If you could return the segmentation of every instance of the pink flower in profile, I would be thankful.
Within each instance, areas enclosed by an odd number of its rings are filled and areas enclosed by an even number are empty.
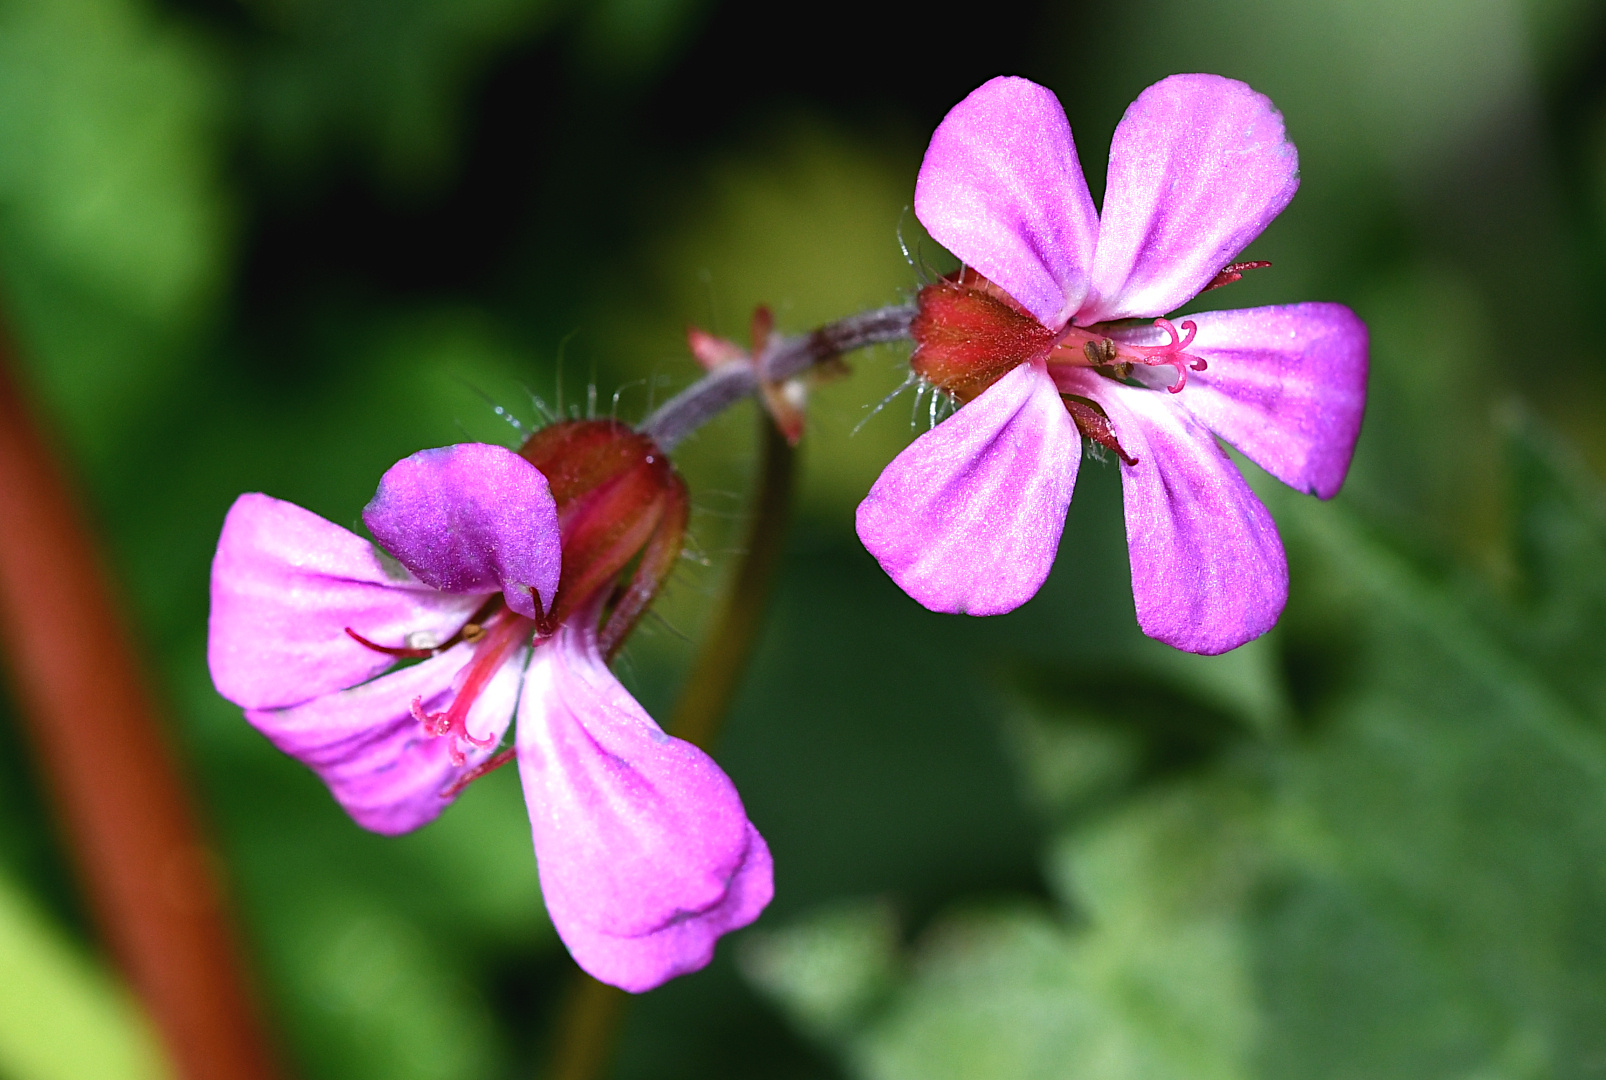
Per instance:
[[[708,964],[717,938],[754,920],[773,895],[771,856],[725,773],[701,750],[663,733],[609,671],[604,654],[638,616],[678,553],[685,522],[685,489],[649,440],[609,422],[573,422],[539,432],[521,455],[497,446],[467,444],[416,453],[387,471],[363,519],[381,547],[294,505],[260,494],[241,495],[227,515],[212,571],[209,661],[215,683],[278,748],[311,766],[358,824],[385,835],[406,832],[433,820],[467,782],[508,757],[493,753],[517,711],[516,749],[547,911],[576,961],[598,979],[637,993]],[[639,554],[634,580],[615,600],[610,596],[620,571]],[[421,662],[385,674],[402,657]]]
[[[1288,204],[1298,185],[1297,155],[1271,102],[1239,81],[1195,73],[1170,77],[1146,89],[1128,109],[1113,138],[1102,216],[1095,211],[1063,110],[1051,91],[1021,78],[995,77],[951,110],[931,139],[918,179],[914,210],[931,235],[965,263],[964,273],[921,290],[913,370],[963,404],[955,414],[917,439],[885,469],[857,511],[857,533],[902,589],[931,610],[987,615],[1011,611],[1034,595],[1053,565],[1086,436],[1119,455],[1136,614],[1144,633],[1190,652],[1220,654],[1274,626],[1286,600],[1288,566],[1270,516],[1215,440],[1218,435],[1283,482],[1326,499],[1337,493],[1347,471],[1364,412],[1368,332],[1341,304],[1314,303],[1195,314],[1178,328],[1162,317],[1207,289],[1236,279],[1247,264],[1228,264]]]

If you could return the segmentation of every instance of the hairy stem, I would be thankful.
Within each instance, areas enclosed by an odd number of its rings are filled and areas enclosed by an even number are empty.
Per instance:
[[[800,374],[816,364],[854,350],[877,344],[907,339],[916,308],[911,304],[888,306],[841,319],[801,336],[776,338],[754,364],[734,362],[718,368],[659,407],[640,424],[639,429],[667,452],[686,436],[730,406],[759,390],[761,371],[764,382],[780,382]]]
[[[278,1075],[238,956],[215,865],[166,742],[114,589],[69,487],[11,375],[9,342],[0,339],[0,638],[17,704],[100,931],[153,1021],[179,1076],[196,1080],[267,1080]]]
[[[715,740],[749,658],[783,548],[795,473],[795,452],[765,412],[758,412],[762,450],[754,515],[743,556],[673,712],[669,728],[673,734],[706,750]],[[549,1080],[598,1080],[606,1073],[629,995],[577,971],[561,1013],[552,1065],[544,1075]]]

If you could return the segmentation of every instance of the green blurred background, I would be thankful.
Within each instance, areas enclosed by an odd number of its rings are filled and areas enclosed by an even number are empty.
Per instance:
[[[1510,1080],[1606,1076],[1606,352],[1606,11],[1588,0],[999,0],[965,10],[849,0],[771,6],[728,0],[6,0],[0,4],[0,299],[40,413],[81,477],[220,850],[273,1022],[301,1075],[328,1080],[449,1080],[539,1076],[571,967],[544,918],[516,776],[498,772],[421,833],[392,841],[357,830],[309,772],[276,752],[212,691],[204,661],[207,567],[223,514],[237,493],[262,490],[353,525],[384,467],[414,449],[472,438],[512,443],[558,397],[632,420],[696,374],[681,338],[687,322],[739,336],[758,301],[789,331],[910,295],[917,278],[897,247],[925,140],[946,109],[989,76],[1018,72],[1051,86],[1066,105],[1097,198],[1109,136],[1129,100],[1159,76],[1198,69],[1242,78],[1275,100],[1303,157],[1301,194],[1249,253],[1276,265],[1208,298],[1220,307],[1319,299],[1350,303],[1373,328],[1371,403],[1349,486],[1329,505],[1291,494],[1249,469],[1283,528],[1294,572],[1289,610],[1274,633],[1223,658],[1190,658],[1143,639],[1134,627],[1115,470],[1085,467],[1052,580],[1011,616],[978,621],[927,614],[896,590],[854,540],[852,507],[913,430],[908,394],[857,428],[904,375],[898,348],[862,354],[812,404],[799,504],[775,601],[718,753],[776,854],[777,899],[756,926],[725,941],[713,966],[633,1003],[614,1070],[618,1078]],[[0,1078],[20,1080],[165,1076],[157,1051],[94,938],[9,702],[0,702]],[[704,431],[679,456],[694,495],[693,554],[618,669],[654,714],[665,717],[743,532],[755,426],[746,405]]]

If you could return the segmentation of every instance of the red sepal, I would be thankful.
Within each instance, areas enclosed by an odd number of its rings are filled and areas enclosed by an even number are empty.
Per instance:
[[[1079,397],[1061,396],[1066,408],[1082,435],[1117,454],[1129,466],[1135,466],[1139,460],[1129,455],[1120,444],[1107,415],[1095,403]]]
[[[1047,355],[1055,343],[1056,334],[988,289],[989,282],[969,274],[958,282],[943,280],[923,288],[918,296],[918,312],[910,327],[916,347],[910,359],[914,372],[963,402],[970,401],[1016,365]]]
[[[651,440],[616,420],[585,420],[556,422],[533,435],[519,452],[546,476],[556,502],[562,536],[563,565],[557,596],[539,626],[543,634],[551,631],[605,589],[611,592],[620,574],[645,549],[650,549],[655,582],[635,581],[624,596],[643,610],[677,557],[685,522],[685,488],[667,459]],[[678,526],[665,532],[666,512],[678,518]]]

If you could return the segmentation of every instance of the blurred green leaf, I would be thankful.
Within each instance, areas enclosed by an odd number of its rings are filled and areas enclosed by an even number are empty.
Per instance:
[[[1187,693],[1112,670],[1033,680],[1014,734],[1028,785],[1066,822],[1045,863],[1059,911],[1012,907],[949,915],[918,943],[892,1005],[861,1029],[833,1036],[856,1073],[874,1080],[1139,1077],[1390,1078],[1590,1076],[1606,1053],[1606,766],[1597,649],[1605,631],[1602,493],[1532,421],[1507,423],[1520,490],[1518,561],[1529,583],[1520,608],[1504,612],[1484,593],[1434,584],[1341,511],[1289,495],[1275,498],[1298,576],[1329,582],[1320,611],[1294,617],[1284,635],[1312,634],[1311,619],[1336,619],[1347,629],[1355,666],[1290,729],[1225,723]],[[816,1033],[788,980],[769,970],[757,982]],[[1155,771],[1155,747],[1169,747],[1174,768]],[[1149,766],[1134,767],[1131,748],[1148,745]],[[1089,785],[1127,794],[1088,801]]]
[[[11,1080],[157,1080],[170,1075],[151,1030],[127,993],[73,944],[7,880],[0,877],[0,1074]]]
[[[898,918],[891,904],[883,899],[836,905],[778,931],[753,932],[742,939],[740,959],[745,976],[784,1003],[787,1010],[813,1037],[828,1040],[842,1039],[852,1034],[885,999],[897,978],[900,946]]]
[[[0,8],[0,267],[6,280],[6,312],[22,341],[30,372],[81,451],[106,452],[129,421],[171,389],[170,378],[188,358],[184,343],[220,294],[231,237],[227,202],[217,178],[217,149],[212,138],[220,97],[217,73],[198,42],[129,0],[62,0],[49,3],[9,3]]]

